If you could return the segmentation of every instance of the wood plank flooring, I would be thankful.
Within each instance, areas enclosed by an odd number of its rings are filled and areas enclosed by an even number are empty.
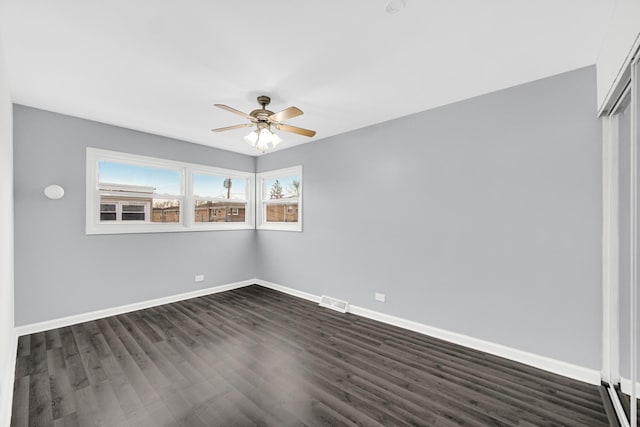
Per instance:
[[[258,286],[249,287],[20,337],[18,348],[11,426],[248,426],[253,425],[276,426],[384,426],[407,425],[434,426],[609,426],[598,387],[578,382],[527,366],[357,316],[333,312],[309,302]]]

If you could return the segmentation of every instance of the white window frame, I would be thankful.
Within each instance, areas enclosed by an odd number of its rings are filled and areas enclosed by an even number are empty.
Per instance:
[[[102,213],[115,214],[115,219],[111,222],[117,222],[118,220],[118,213],[119,205],[118,201],[110,201],[108,202],[99,204],[99,209],[98,213],[99,217],[101,217]],[[111,211],[107,210],[103,211],[102,206],[103,205],[113,205],[115,210]],[[102,222],[102,218],[98,220]]]
[[[303,228],[303,191],[304,182],[302,165],[292,167],[268,171],[256,174],[256,181],[257,185],[256,196],[256,202],[257,230],[263,230],[292,231],[302,232]],[[286,222],[266,222],[266,207],[270,204],[285,204],[296,199],[269,199],[264,197],[265,193],[265,182],[270,179],[292,175],[299,176],[300,180],[299,195],[297,199],[298,204],[298,220],[296,223]]]
[[[86,152],[86,234],[115,234],[198,231],[255,229],[255,202],[254,198],[255,188],[255,175],[251,172],[232,170],[126,153],[87,147]],[[150,167],[179,170],[181,174],[181,195],[166,195],[171,199],[175,199],[180,196],[180,223],[157,223],[151,222],[152,211],[148,213],[149,221],[118,221],[100,222],[99,161],[118,162]],[[202,223],[194,224],[195,214],[192,181],[192,173],[202,173],[232,177],[248,180],[247,189],[248,196],[245,219],[243,223],[234,222],[224,223]],[[157,195],[153,198],[162,198],[163,195]]]
[[[223,230],[246,229],[255,229],[255,202],[255,174],[251,173],[213,167],[209,167],[200,165],[192,165],[188,178],[190,186],[192,182],[192,177],[194,173],[212,175],[235,179],[247,179],[246,190],[246,199],[233,199],[202,197],[195,197],[191,188],[189,192],[191,196],[190,207],[190,219],[193,229],[202,230]],[[195,206],[194,204],[196,200],[218,202],[224,202],[237,203],[246,202],[245,215],[245,222],[195,222]]]
[[[101,223],[106,223],[108,224],[125,222],[126,223],[145,223],[150,222],[150,203],[146,202],[127,201],[117,200],[112,201],[110,200],[103,203],[99,203],[100,206],[103,204],[115,205],[115,211],[112,212],[108,211],[104,211],[104,213],[116,213],[116,219],[112,221],[106,221],[100,220]],[[131,206],[144,206],[144,210],[145,220],[141,221],[129,220],[122,220],[123,208],[124,205]],[[99,206],[99,214],[103,213],[102,209]]]

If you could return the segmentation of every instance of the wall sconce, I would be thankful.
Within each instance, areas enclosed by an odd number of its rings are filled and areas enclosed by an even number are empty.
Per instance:
[[[59,185],[53,184],[55,185],[50,185],[45,188],[44,191],[45,196],[50,199],[56,200],[62,198],[64,195],[64,188]]]

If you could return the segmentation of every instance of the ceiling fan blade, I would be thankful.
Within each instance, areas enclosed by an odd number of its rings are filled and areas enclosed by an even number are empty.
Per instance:
[[[217,107],[228,111],[241,116],[248,119],[252,121],[257,121],[254,117],[228,106],[221,104],[215,104],[213,105]]]
[[[212,130],[212,131],[217,132],[225,131],[243,128],[249,127],[253,127],[255,125],[252,123],[247,123],[245,124],[235,125],[231,126],[213,129]]]
[[[305,114],[301,110],[294,106],[291,106],[279,112],[273,114],[268,118],[272,122],[281,122],[300,115]]]
[[[277,124],[276,128],[283,131],[294,133],[306,136],[311,137],[315,136],[316,132],[312,130],[302,128],[289,125],[285,124]]]

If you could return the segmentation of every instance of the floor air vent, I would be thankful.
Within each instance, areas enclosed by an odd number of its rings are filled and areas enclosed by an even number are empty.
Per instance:
[[[346,313],[348,308],[348,302],[340,300],[330,297],[323,295],[320,300],[319,305],[339,312]]]

